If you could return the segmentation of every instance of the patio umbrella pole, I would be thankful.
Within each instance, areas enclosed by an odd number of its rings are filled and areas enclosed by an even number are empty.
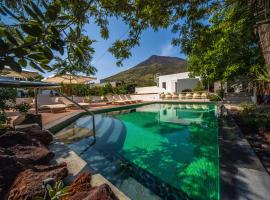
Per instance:
[[[35,104],[35,110],[36,116],[38,113],[38,109],[37,100],[37,96],[38,88],[34,88],[34,92]]]

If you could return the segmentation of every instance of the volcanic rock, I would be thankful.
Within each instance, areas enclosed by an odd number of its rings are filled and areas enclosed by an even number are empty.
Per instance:
[[[91,174],[86,172],[85,173],[81,173],[72,183],[69,187],[67,191],[68,194],[69,195],[64,197],[60,200],[67,200],[71,199],[71,197],[78,193],[84,193],[84,192],[88,193],[91,189],[92,188],[90,183],[91,181]],[[86,195],[87,197],[87,194]]]
[[[53,141],[53,135],[49,132],[51,131],[45,130],[40,130],[32,129],[27,132],[30,137],[35,139],[37,140],[43,144],[47,146],[48,145]]]
[[[10,187],[16,178],[20,171],[24,169],[24,168],[21,163],[17,161],[15,157],[13,156],[6,155],[7,151],[6,153],[5,150],[0,149],[0,183],[4,185],[1,185],[2,192],[1,190],[0,194],[0,199],[3,199],[4,195]]]
[[[45,192],[42,186],[42,182],[46,179],[50,178],[54,178],[57,180],[61,180],[67,176],[68,172],[67,168],[66,163],[62,163],[57,165],[49,166],[35,166],[30,169],[27,169],[21,172],[17,177],[6,196],[6,200],[29,200],[34,198],[35,197],[40,196],[44,196],[44,192]]]
[[[103,184],[103,185],[97,187],[93,187],[90,191],[86,192],[87,191],[82,192],[78,192],[74,194],[75,195],[69,197],[68,200],[118,200],[118,199],[114,194],[111,189],[107,184]]]
[[[32,145],[38,143],[35,141],[33,141],[29,135],[23,132],[15,131],[8,131],[4,134],[0,135],[0,147],[7,148],[8,148],[12,146],[20,144],[21,145]]]
[[[17,160],[24,164],[25,165],[29,165],[44,164],[48,164],[50,160],[54,157],[54,153],[50,152],[46,147],[42,145],[36,146],[26,146],[16,145],[14,146],[9,148],[9,150],[13,156],[15,156]]]
[[[30,135],[27,134],[23,132],[15,131],[10,131],[0,136],[0,147],[2,148],[6,155],[13,156],[20,162],[26,165],[31,164],[31,165],[40,164],[44,164],[49,163],[49,161],[53,158],[54,154],[48,150],[45,146],[35,139],[31,138]],[[43,135],[47,135],[51,133],[46,133]],[[43,140],[48,142],[48,139]]]
[[[91,174],[89,173],[81,173],[77,178],[69,187],[67,191],[68,195],[67,195],[60,199],[63,200],[111,200],[118,200],[118,199],[114,194],[109,186],[110,185],[104,184],[103,185],[96,187],[91,187]]]

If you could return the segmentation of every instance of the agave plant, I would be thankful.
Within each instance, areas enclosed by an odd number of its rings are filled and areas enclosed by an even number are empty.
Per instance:
[[[46,187],[46,191],[48,195],[45,195],[45,197],[41,197],[39,196],[34,198],[34,200],[58,200],[62,197],[67,195],[68,193],[67,191],[68,187],[64,187],[64,185],[62,181],[57,181],[54,186],[48,185]]]

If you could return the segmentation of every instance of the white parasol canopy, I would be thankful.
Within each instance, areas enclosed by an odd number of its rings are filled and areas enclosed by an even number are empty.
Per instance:
[[[84,84],[90,82],[88,81],[96,80],[96,78],[95,77],[91,77],[75,75],[55,75],[57,76],[49,77],[42,80],[45,82],[56,83],[73,84]]]

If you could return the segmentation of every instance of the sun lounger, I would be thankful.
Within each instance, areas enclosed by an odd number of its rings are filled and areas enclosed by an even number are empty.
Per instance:
[[[197,93],[194,93],[192,98],[195,99],[201,99],[201,94]]]
[[[201,99],[207,99],[207,92],[206,94],[205,92],[201,94]]]
[[[124,95],[126,96],[128,100],[135,101],[137,102],[135,103],[144,102],[142,100],[132,99],[130,95],[128,94]]]
[[[172,97],[173,96],[169,93],[168,92],[165,96],[166,99],[171,99]]]
[[[60,99],[60,102],[64,104],[68,107],[76,107],[76,105],[74,103],[63,97]],[[76,100],[74,101],[80,105],[80,106],[84,107],[88,107],[90,104],[89,103],[81,102],[77,102]]]
[[[113,95],[113,98],[117,101],[122,101],[127,104],[129,103],[133,103],[129,100],[125,100],[120,97],[120,95]]]
[[[38,95],[37,102],[39,109],[50,109],[51,112],[62,111],[62,110],[66,111],[67,106],[64,104],[59,104],[61,103],[56,104],[56,103],[52,101],[51,97],[48,95]]]
[[[116,100],[110,95],[106,95],[106,97],[108,101],[108,103],[113,104],[115,104],[122,105],[126,103],[124,101],[120,101]]]
[[[186,93],[186,94],[185,98],[188,99],[192,99],[193,98],[193,94],[191,93]]]
[[[130,103],[135,103],[138,101],[134,100],[130,99],[130,101],[125,95],[121,94],[123,95],[120,94],[119,96],[121,99]]]
[[[163,93],[160,94],[160,99],[164,99],[165,98],[165,94]]]
[[[172,96],[173,99],[178,99],[178,96],[175,92]]]
[[[96,102],[94,103],[99,102],[103,102],[104,101],[103,98],[105,97],[101,96],[90,96],[89,98],[91,102]]]

